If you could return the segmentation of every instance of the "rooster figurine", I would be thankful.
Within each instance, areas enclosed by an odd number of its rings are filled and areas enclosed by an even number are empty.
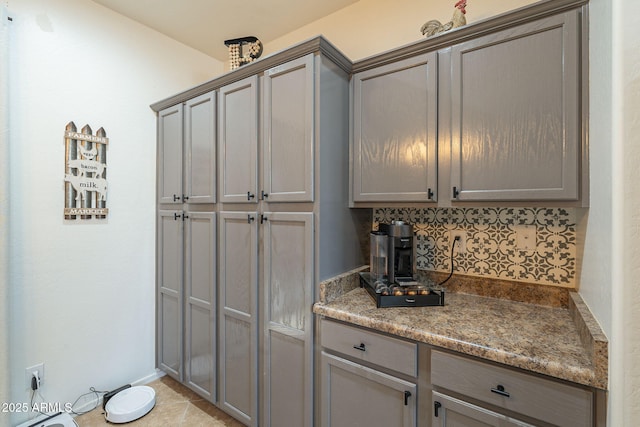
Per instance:
[[[466,25],[466,20],[465,16],[466,12],[465,8],[466,6],[466,0],[459,0],[455,5],[454,13],[451,21],[444,24],[437,20],[431,20],[427,22],[421,27],[421,31],[424,36],[429,37],[449,30],[453,28],[460,27]]]

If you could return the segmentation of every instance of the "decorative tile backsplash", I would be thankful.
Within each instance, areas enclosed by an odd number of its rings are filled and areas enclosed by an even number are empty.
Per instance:
[[[414,225],[416,269],[449,272],[451,268],[451,230],[464,230],[466,234],[466,252],[454,255],[454,272],[463,274],[568,287],[575,287],[576,268],[576,221],[574,209],[554,208],[382,208],[373,210],[373,228],[377,229],[377,224],[400,220]],[[518,226],[535,226],[535,250],[522,250],[517,247],[517,230],[524,228]]]

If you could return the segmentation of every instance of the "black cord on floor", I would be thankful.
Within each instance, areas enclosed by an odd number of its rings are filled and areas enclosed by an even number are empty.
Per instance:
[[[442,286],[444,284],[452,277],[454,270],[454,250],[456,242],[460,240],[458,236],[456,236],[452,244],[451,249],[450,262],[451,260],[451,269],[450,273],[446,279],[438,284],[438,286]]]

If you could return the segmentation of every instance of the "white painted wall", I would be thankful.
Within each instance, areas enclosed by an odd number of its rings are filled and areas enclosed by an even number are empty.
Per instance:
[[[450,21],[453,15],[455,0],[404,0],[400,1],[378,0],[360,0],[351,5],[275,40],[265,44],[265,54],[269,54],[316,35],[322,34],[352,60],[354,61],[413,42],[424,39],[419,29],[426,22],[434,18],[444,23]],[[484,0],[468,2],[466,18],[468,22],[479,21],[532,3],[536,0]]]
[[[637,426],[640,418],[640,334],[640,313],[638,309],[640,302],[640,190],[638,186],[640,179],[640,82],[640,42],[638,30],[640,26],[640,5],[637,0],[612,0],[612,70],[613,114],[611,139],[613,176],[611,181],[613,197],[612,303],[610,381],[610,426]]]
[[[24,367],[45,362],[45,377],[41,393],[47,402],[71,402],[94,386],[99,390],[108,390],[155,374],[155,290],[155,176],[156,140],[155,115],[148,105],[223,72],[223,64],[87,0],[10,0],[7,5],[13,18],[10,69],[10,138],[9,285],[10,393],[12,402],[28,402],[30,395],[24,380]],[[64,221],[64,127],[72,120],[80,127],[104,128],[110,140],[107,154],[109,191],[107,203],[110,213],[106,220],[83,223]],[[25,421],[24,415],[14,415],[12,423]],[[9,425],[6,415],[0,425]],[[2,235],[8,226],[2,225]]]
[[[7,325],[8,321],[8,268],[9,264],[8,257],[8,235],[4,232],[8,227],[8,203],[9,199],[8,172],[9,161],[8,150],[9,146],[8,142],[8,64],[9,24],[7,11],[4,5],[0,5],[0,325]],[[9,372],[9,350],[8,331],[6,327],[0,326],[0,374]],[[0,402],[9,402],[9,380],[8,375],[4,374],[0,376]]]

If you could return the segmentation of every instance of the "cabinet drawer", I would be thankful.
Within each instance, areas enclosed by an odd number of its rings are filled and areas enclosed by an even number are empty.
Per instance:
[[[555,425],[576,427],[592,425],[593,396],[591,391],[535,376],[437,351],[432,351],[431,360],[431,379],[434,386],[444,388],[496,406],[520,413]]]
[[[320,325],[320,343],[326,349],[344,354],[354,359],[368,362],[401,373],[415,377],[417,376],[417,344],[383,335],[362,329],[322,319]]]

